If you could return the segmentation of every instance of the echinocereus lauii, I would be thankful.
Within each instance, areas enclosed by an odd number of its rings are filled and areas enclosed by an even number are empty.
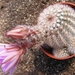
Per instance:
[[[21,42],[28,41],[32,43],[33,39],[36,42],[46,43],[48,45],[53,48],[52,52],[55,57],[62,58],[69,56],[73,54],[75,54],[75,20],[74,22],[75,18],[75,14],[74,16],[75,10],[70,4],[65,5],[67,4],[56,3],[58,4],[51,5],[42,11],[39,16],[38,19],[36,26],[35,25],[33,26],[18,26],[6,33],[6,35],[17,40],[18,39],[25,39]]]
[[[5,74],[10,73],[10,75],[12,75],[14,71],[14,70],[19,62],[23,55],[26,51],[26,48],[25,50],[20,46],[16,44],[4,44],[0,43],[0,62],[2,69]]]

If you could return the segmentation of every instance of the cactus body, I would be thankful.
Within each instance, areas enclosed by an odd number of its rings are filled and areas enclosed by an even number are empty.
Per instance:
[[[55,56],[59,57],[68,56],[75,53],[75,17],[74,13],[75,15],[75,10],[70,7],[71,6],[59,4],[54,4],[56,5],[52,5],[43,10],[43,11],[40,15],[38,19],[38,26],[40,27],[40,31],[41,31],[43,36],[45,36],[46,33],[47,37],[45,43],[54,48],[53,53]],[[63,55],[64,54],[66,55]]]

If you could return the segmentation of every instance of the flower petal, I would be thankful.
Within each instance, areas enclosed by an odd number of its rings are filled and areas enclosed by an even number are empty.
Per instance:
[[[0,59],[0,64],[2,64],[2,63],[5,58],[5,56],[1,56]]]
[[[4,63],[8,61],[14,57],[18,54],[17,50],[16,52],[12,52],[4,59],[2,63]]]
[[[14,70],[18,63],[21,58],[21,57],[23,53],[23,48],[22,47],[15,44],[1,44],[0,42],[0,50],[1,48],[0,53],[0,63],[3,70],[6,75],[9,71],[11,75],[14,71]]]
[[[19,58],[19,56],[15,56],[15,57],[6,63],[5,64],[1,64],[3,65],[1,66],[4,72],[4,73],[8,73],[12,67],[16,64]]]
[[[12,67],[10,71],[10,75],[12,75],[15,69],[18,64],[18,63],[19,62],[15,63],[13,67]]]

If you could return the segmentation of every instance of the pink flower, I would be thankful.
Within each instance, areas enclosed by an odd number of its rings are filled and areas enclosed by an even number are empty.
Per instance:
[[[15,68],[19,62],[21,58],[21,57],[26,50],[25,51],[19,46],[15,44],[0,44],[0,63],[3,70],[5,74],[10,73],[10,75],[12,75],[12,73],[13,73]]]
[[[6,33],[6,35],[12,38],[19,39],[23,39],[29,36],[31,35],[29,34],[35,34],[35,32],[26,26],[17,26],[11,30],[10,31]]]
[[[22,26],[18,26],[14,28],[5,34],[7,35],[7,36],[18,39],[21,39],[25,36],[23,35],[27,35],[28,29],[26,29]]]

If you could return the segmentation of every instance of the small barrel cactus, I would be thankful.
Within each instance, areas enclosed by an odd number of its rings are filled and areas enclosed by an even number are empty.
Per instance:
[[[59,4],[60,3],[53,5],[52,5],[43,10],[43,11],[40,15],[38,19],[38,25],[40,29],[39,29],[42,33],[43,37],[46,33],[47,37],[46,44],[47,44],[52,47],[53,47],[54,51],[53,49],[53,54],[58,57],[60,58],[61,57],[68,56],[75,53],[75,29],[74,31],[75,27],[75,14],[74,16],[75,11],[74,9],[67,5]],[[63,55],[64,54],[66,55]]]

